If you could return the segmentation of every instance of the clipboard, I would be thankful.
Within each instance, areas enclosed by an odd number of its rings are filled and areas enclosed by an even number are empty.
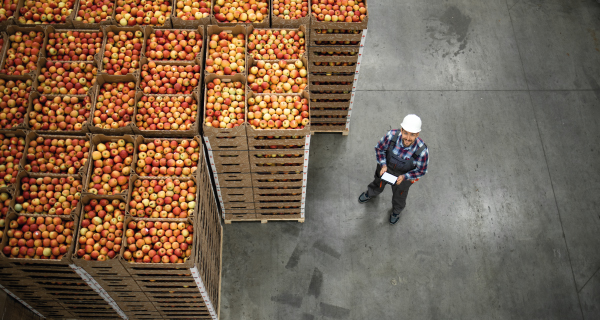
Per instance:
[[[384,172],[384,173],[381,178],[381,179],[390,184],[393,185],[395,184],[398,178],[398,177],[388,173],[389,172]]]

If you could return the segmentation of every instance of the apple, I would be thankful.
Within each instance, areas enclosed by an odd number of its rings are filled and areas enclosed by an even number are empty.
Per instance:
[[[83,207],[78,240],[78,249],[75,253],[78,257],[87,260],[91,260],[104,261],[114,259],[119,253],[122,245],[125,216],[126,202],[122,200],[116,199],[111,200],[102,198],[100,199],[92,199]]]
[[[318,21],[333,22],[360,22],[364,20],[367,14],[365,2],[364,0],[312,0],[312,4],[311,8],[313,19],[317,19]]]
[[[142,66],[140,88],[146,94],[181,94],[190,95],[199,82],[201,74],[200,65],[157,65],[153,60]]]
[[[191,130],[193,125],[196,123],[197,115],[198,105],[192,96],[149,96],[143,95],[137,105],[136,125],[141,130],[178,130],[182,131]]]
[[[166,176],[189,177],[193,175],[197,168],[200,150],[200,145],[196,140],[166,139],[156,139],[149,142],[138,144],[138,160],[136,164],[135,173],[139,176],[143,177],[148,176],[162,177]]]
[[[38,81],[39,85],[37,89],[40,94],[64,95],[68,94],[73,95],[86,95],[95,83],[98,70],[95,63],[77,62],[47,61],[41,68],[38,77]]]
[[[183,20],[198,20],[210,17],[211,1],[209,0],[202,0],[198,1],[188,0],[178,0],[176,3],[176,17],[177,17]]]
[[[269,4],[267,0],[216,0],[213,9],[213,14],[218,21],[222,23],[261,23],[264,19],[268,19],[269,15]]]
[[[205,70],[209,73],[214,73],[218,75],[233,75],[239,73],[244,73],[245,69],[245,43],[246,45],[245,35],[241,33],[235,36],[233,34],[223,31],[218,34],[214,34],[210,35],[208,46],[208,52]]]
[[[3,249],[3,253],[9,258],[32,259],[43,259],[60,260],[68,251],[73,241],[75,222],[71,220],[64,220],[59,217],[30,217],[20,216],[16,219],[11,221],[7,227],[8,243]],[[39,231],[43,228],[46,231]]]
[[[248,50],[255,60],[270,60],[293,59],[298,59],[305,56],[306,46],[304,32],[295,30],[261,29],[254,29],[248,38]]]
[[[47,138],[43,136],[39,136],[31,140],[28,146],[26,156],[26,163],[24,167],[25,171],[36,173],[71,174],[71,175],[78,174],[80,168],[85,167],[89,157],[90,143],[87,138],[74,136],[71,138]]]
[[[44,33],[33,31],[23,33],[23,32],[18,31],[9,36],[9,47],[6,53],[4,66],[0,72],[9,75],[23,75],[37,70],[37,64],[40,54],[41,46],[44,40]]]
[[[73,176],[61,177],[51,177],[47,176],[42,178],[24,177],[21,180],[21,184],[20,189],[16,190],[16,199],[14,209],[19,214],[23,214],[27,213],[32,214],[65,215],[70,215],[76,208],[81,196],[82,186],[81,179]]]
[[[122,258],[131,263],[184,263],[191,257],[193,250],[194,229],[192,225],[186,222],[152,221],[148,221],[140,219],[130,221],[127,225],[126,235],[129,234],[134,236],[126,236],[126,249]]]
[[[107,82],[100,86],[94,111],[92,122],[95,127],[106,129],[115,129],[124,127],[129,124],[134,116],[136,90],[134,82],[123,82],[109,83]]]
[[[254,66],[249,71],[248,78],[248,83],[251,90],[256,93],[274,93],[283,94],[300,93],[307,87],[307,72],[306,68],[301,60],[290,61],[282,60],[272,63],[260,60],[255,62]]]
[[[206,84],[206,96],[205,125],[210,127],[221,128],[230,128],[237,127],[245,122],[245,94],[243,82],[223,82],[217,78]]]
[[[23,24],[62,24],[67,22],[67,18],[71,15],[74,7],[75,1],[65,0],[39,0],[35,1],[31,0],[25,0],[22,7],[20,9],[18,23]]]
[[[60,61],[81,61],[94,62],[94,57],[97,52],[100,52],[101,45],[103,40],[103,32],[90,31],[88,32],[70,30],[63,32],[53,32],[48,34],[48,41],[45,48],[46,56],[47,60]]]
[[[123,75],[134,72],[140,68],[139,62],[144,36],[142,31],[138,30],[136,31],[120,31],[117,33],[111,31],[107,33],[106,44],[102,60],[103,64],[103,70],[109,74],[113,75]],[[120,7],[117,7],[116,11],[119,11]]]
[[[309,112],[308,99],[302,98],[298,96],[270,95],[258,95],[248,99],[248,119],[252,112],[254,120],[248,122],[253,129],[259,130],[280,129],[300,129],[309,124]]]
[[[7,187],[15,183],[19,168],[19,164],[24,154],[25,146],[25,138],[16,136],[12,137],[5,136],[5,134],[0,134],[0,187]]]
[[[131,165],[133,161],[134,148],[134,144],[118,137],[112,137],[113,140],[106,142],[98,143],[94,148],[91,155],[92,166],[92,170],[89,176],[88,192],[96,194],[107,195],[119,194],[127,191],[131,172]]]
[[[308,13],[308,0],[272,0],[273,15],[286,20],[294,20],[306,17]]]
[[[151,218],[186,218],[191,216],[196,206],[196,186],[193,180],[184,180],[168,178],[166,179],[138,179],[134,183],[131,194],[131,200],[129,203],[129,212],[131,216]]]
[[[91,99],[87,95],[81,102],[79,97],[73,96],[56,96],[50,98],[46,96],[41,96],[33,100],[33,105],[32,110],[29,114],[29,125],[32,130],[55,131],[77,131],[82,130],[83,124],[89,119],[91,106]]]
[[[201,34],[195,31],[181,30],[156,30],[147,38],[145,55],[149,60],[170,61],[182,61],[180,60],[190,61],[195,59],[202,49],[202,38]]]

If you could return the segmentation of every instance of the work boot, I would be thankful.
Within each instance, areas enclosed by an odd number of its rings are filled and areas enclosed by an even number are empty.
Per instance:
[[[363,192],[359,197],[358,199],[359,203],[364,203],[368,202],[371,198],[367,196],[367,192]]]
[[[400,215],[401,212],[398,213],[394,212],[390,215],[390,224],[394,225],[395,224],[399,221]]]

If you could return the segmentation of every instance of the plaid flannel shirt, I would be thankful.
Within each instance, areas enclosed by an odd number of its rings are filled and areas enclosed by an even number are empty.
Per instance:
[[[428,163],[428,148],[426,147],[422,152],[414,161],[416,168],[403,175],[405,179],[415,180],[421,177],[427,173]],[[412,145],[405,148],[402,142],[402,134],[400,133],[394,149],[391,151],[396,155],[404,159],[410,159],[412,156],[424,143],[422,139],[418,137]],[[386,165],[386,153],[391,140],[398,130],[390,130],[377,144],[375,147],[377,162],[382,166]]]

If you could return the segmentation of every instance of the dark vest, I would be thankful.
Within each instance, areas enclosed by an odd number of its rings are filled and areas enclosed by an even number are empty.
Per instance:
[[[417,150],[413,154],[409,159],[404,159],[399,156],[395,155],[392,150],[395,148],[396,142],[398,140],[401,130],[398,130],[391,140],[386,153],[387,171],[391,174],[398,176],[405,174],[410,171],[416,168],[414,160],[416,160],[426,147],[425,143]]]

